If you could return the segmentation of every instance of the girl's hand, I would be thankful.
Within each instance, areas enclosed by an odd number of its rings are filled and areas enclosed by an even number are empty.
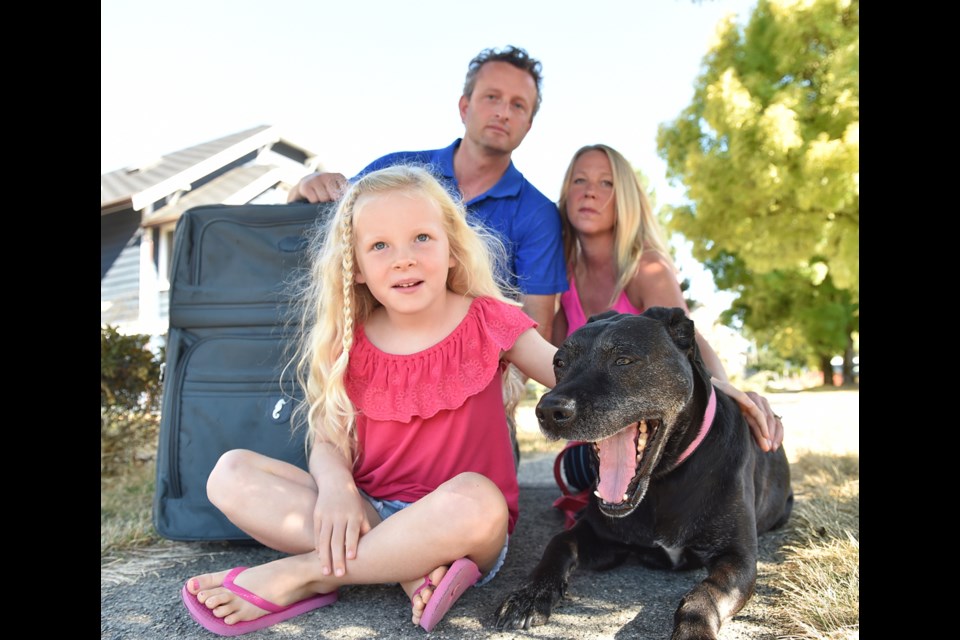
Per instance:
[[[774,413],[769,403],[765,397],[754,392],[743,392],[732,386],[729,382],[711,378],[712,384],[738,402],[757,443],[763,451],[776,451],[782,442],[784,436],[784,432],[781,418]]]
[[[323,574],[341,577],[346,574],[346,561],[356,559],[359,539],[371,529],[370,524],[363,506],[363,498],[357,493],[340,491],[332,494],[322,492],[317,501],[314,512],[314,529],[315,545]]]

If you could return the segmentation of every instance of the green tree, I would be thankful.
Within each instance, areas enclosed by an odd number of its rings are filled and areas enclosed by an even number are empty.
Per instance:
[[[850,360],[853,349],[853,335],[858,332],[858,306],[853,302],[849,291],[837,288],[822,262],[815,262],[812,268],[791,270],[775,270],[762,274],[751,273],[736,255],[722,252],[718,257],[709,261],[706,266],[713,272],[720,288],[739,291],[740,295],[720,318],[725,324],[744,328],[747,334],[758,343],[758,349],[771,351],[781,358],[799,365],[812,365],[822,371],[825,386],[832,384],[832,356],[843,353],[846,361]],[[846,384],[852,381],[851,367],[845,367],[842,378]]]
[[[828,283],[832,289],[845,292],[849,303],[839,305],[855,315],[839,323],[822,316],[823,332],[802,331],[807,341],[833,329],[840,331],[858,325],[859,279],[859,2],[855,0],[760,0],[746,26],[740,29],[731,17],[718,27],[716,42],[705,57],[692,102],[675,121],[660,126],[657,149],[667,163],[669,178],[683,182],[691,204],[669,210],[670,227],[693,241],[693,255],[707,265],[717,265],[725,252],[736,255],[748,273],[767,274],[775,271],[809,279],[807,294]],[[846,344],[852,339],[849,333],[818,340],[817,352],[828,344]],[[757,319],[769,314],[751,314],[754,318],[743,322],[755,332],[776,328]],[[749,288],[749,295],[760,295],[760,279]],[[800,297],[787,306],[800,312]],[[732,288],[742,287],[749,280],[743,277]],[[759,307],[756,301],[744,300],[741,304]],[[777,318],[779,323],[800,318]]]

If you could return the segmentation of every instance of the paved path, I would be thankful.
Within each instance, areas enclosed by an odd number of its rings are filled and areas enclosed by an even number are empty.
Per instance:
[[[666,640],[670,634],[673,613],[681,597],[706,574],[703,570],[681,573],[655,572],[632,563],[601,574],[583,570],[574,574],[568,594],[546,625],[527,631],[498,632],[493,626],[493,613],[507,593],[519,585],[539,559],[547,540],[562,527],[562,516],[549,505],[559,494],[552,477],[552,454],[532,454],[520,463],[520,517],[504,567],[495,579],[485,587],[469,590],[429,636],[435,638],[488,638],[603,639],[626,638]],[[180,601],[180,587],[188,576],[241,565],[251,566],[279,557],[276,553],[256,546],[188,543],[171,543],[101,568],[101,638],[113,640],[211,640],[214,636],[194,623]],[[344,588],[338,603],[243,637],[250,640],[283,639],[340,640],[423,638],[427,633],[410,623],[410,605],[398,586],[368,586]],[[721,629],[721,640],[773,640],[783,633],[764,618],[762,603],[771,596],[761,581],[757,594],[741,613]],[[773,533],[761,537],[761,565],[773,562],[783,534]]]

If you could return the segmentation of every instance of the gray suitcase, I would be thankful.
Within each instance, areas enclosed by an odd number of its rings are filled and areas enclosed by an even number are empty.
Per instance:
[[[281,205],[211,205],[189,209],[177,223],[172,261],[169,316],[153,515],[154,527],[163,538],[185,541],[242,541],[251,539],[227,520],[207,499],[205,487],[209,473],[223,452],[237,448],[250,449],[306,468],[304,433],[291,429],[291,413],[301,394],[286,364],[292,354],[293,336],[289,322],[291,283],[303,267],[308,232],[331,212],[333,205],[297,204]]]

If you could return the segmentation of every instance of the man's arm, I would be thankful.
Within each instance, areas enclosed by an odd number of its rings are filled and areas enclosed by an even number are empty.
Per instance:
[[[522,291],[520,299],[527,314],[538,323],[537,331],[550,343],[553,334],[554,318],[557,308],[558,295],[567,289],[568,285],[564,258],[560,216],[555,204],[536,192],[532,209],[520,207],[515,217],[511,240],[515,251],[513,268]]]
[[[526,294],[521,296],[521,299],[525,313],[538,323],[537,331],[549,342],[551,341],[557,295],[538,295]]]
[[[288,203],[305,200],[312,203],[318,203],[336,201],[341,197],[351,182],[372,171],[402,163],[410,162],[424,164],[429,162],[429,158],[423,158],[419,156],[429,152],[395,152],[383,156],[370,163],[361,171],[349,180],[341,173],[327,172],[316,172],[306,175],[288,194]]]
[[[306,176],[289,192],[287,202],[306,201],[313,203],[330,202],[338,199],[348,182],[344,175],[339,173],[328,173],[314,172]]]

